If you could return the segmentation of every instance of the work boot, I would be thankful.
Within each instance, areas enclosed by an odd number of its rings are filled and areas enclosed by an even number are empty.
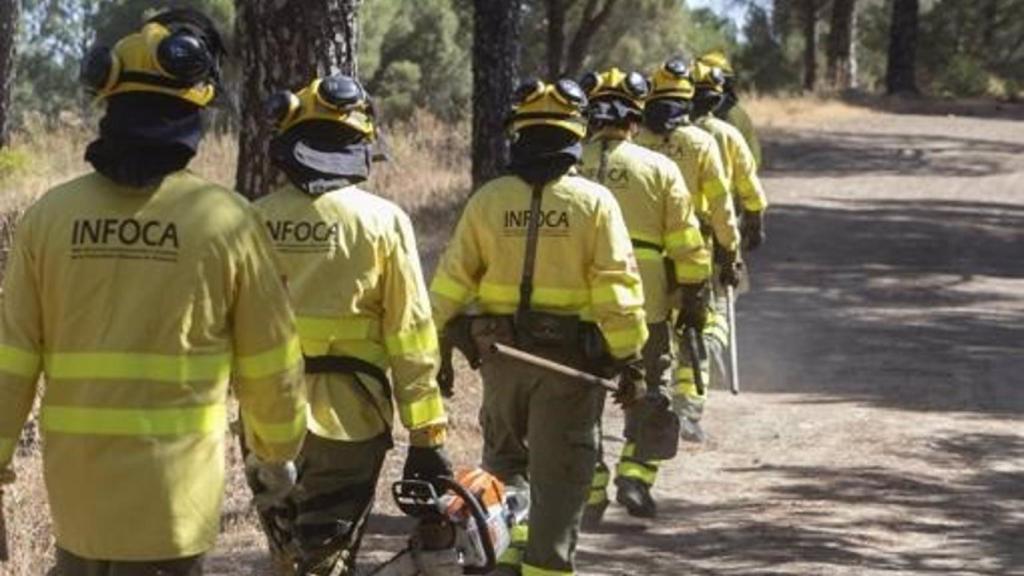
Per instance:
[[[704,444],[707,440],[707,435],[703,429],[699,421],[686,417],[680,417],[680,437],[682,441],[699,444]]]
[[[654,518],[656,514],[656,504],[647,485],[637,479],[618,477],[615,481],[617,488],[616,501],[627,508],[628,513],[632,516],[642,518]]]
[[[607,499],[597,504],[589,504],[584,508],[581,525],[582,530],[587,531],[594,531],[601,523],[605,512],[609,504]]]

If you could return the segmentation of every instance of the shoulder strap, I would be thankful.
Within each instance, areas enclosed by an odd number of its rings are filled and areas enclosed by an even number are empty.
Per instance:
[[[535,268],[537,246],[539,238],[539,225],[541,218],[541,203],[544,184],[540,183],[533,186],[526,240],[525,255],[519,293],[520,298],[517,310],[517,316],[521,316],[530,310],[533,288],[533,280]]]
[[[601,153],[598,171],[596,177],[597,177],[597,183],[604,184],[606,176],[608,160],[609,160],[608,139],[601,139]]]

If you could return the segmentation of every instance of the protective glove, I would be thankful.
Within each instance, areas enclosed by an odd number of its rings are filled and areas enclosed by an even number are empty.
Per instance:
[[[436,377],[436,381],[443,397],[451,399],[454,395],[454,380],[455,376],[452,358],[452,347],[443,340],[442,341],[441,352],[439,369]]]
[[[748,251],[754,251],[763,244],[766,238],[764,223],[764,213],[761,211],[748,211],[743,216],[741,235],[742,236],[744,249]]]
[[[407,455],[403,471],[403,480],[418,480],[432,482],[437,487],[437,479],[441,477],[453,477],[452,465],[444,446],[425,447],[417,446],[410,446]]]
[[[695,284],[685,284],[681,286],[681,293],[682,297],[679,324],[683,329],[694,328],[700,333],[704,331],[707,321],[710,293],[707,281]]]
[[[282,507],[297,482],[297,470],[293,462],[273,463],[264,462],[253,453],[249,453],[245,461],[246,473],[253,485],[254,501],[257,507],[262,510]]]
[[[645,395],[645,373],[642,359],[638,355],[618,362],[618,390],[612,395],[616,404],[626,409]]]
[[[735,288],[739,286],[741,281],[743,266],[742,262],[738,259],[738,255],[736,251],[727,251],[716,245],[715,250],[715,261],[719,268],[718,279],[721,284],[725,286],[731,286]]]

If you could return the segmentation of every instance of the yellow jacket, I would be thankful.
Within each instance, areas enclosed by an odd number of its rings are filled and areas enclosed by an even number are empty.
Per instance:
[[[728,189],[727,181],[717,143],[711,135],[694,125],[683,125],[664,135],[657,134],[643,127],[635,142],[640,145],[661,153],[674,160],[682,173],[697,208],[698,217],[704,227],[710,229],[719,245],[728,250],[737,250],[739,237],[735,211]]]
[[[677,281],[684,283],[698,283],[708,278],[710,271],[710,255],[705,245],[691,199],[684,180],[676,164],[663,155],[627,141],[621,132],[603,131],[585,146],[581,166],[583,175],[608,187],[617,199],[633,242],[644,289],[645,313],[649,323],[661,322],[667,318],[670,306],[667,300],[668,288],[663,259],[666,255],[674,261]],[[662,249],[652,249],[653,244]]]
[[[535,310],[578,316],[584,320],[597,322],[613,355],[623,358],[639,353],[647,336],[643,307],[643,291],[630,239],[617,202],[606,188],[575,175],[565,175],[546,184],[543,192],[532,305]],[[532,187],[517,176],[504,176],[488,182],[470,198],[439,265],[431,286],[435,322],[442,327],[463,308],[474,300],[483,313],[512,314],[517,308],[525,254],[527,225],[530,212]]]
[[[306,430],[301,355],[293,318],[269,243],[254,212],[243,198],[184,171],[167,176],[158,186],[145,189],[122,187],[94,172],[57,187],[41,198],[21,219],[5,275],[0,314],[0,469],[9,463],[17,437],[33,403],[40,371],[47,381],[41,409],[45,475],[57,544],[82,557],[117,560],[156,560],[196,555],[212,548],[220,528],[228,386],[231,379],[246,421],[249,447],[264,460],[280,461],[295,457]]]
[[[745,211],[754,212],[763,211],[767,206],[767,199],[762,185],[757,174],[757,164],[740,131],[727,122],[716,117],[709,115],[697,120],[696,124],[714,137],[718,145],[727,179],[730,184],[730,191],[742,205]]]
[[[289,184],[256,203],[284,266],[304,352],[308,356],[353,356],[390,370],[401,422],[412,430],[446,423],[444,406],[434,378],[438,361],[437,335],[410,220],[397,205],[351,186],[313,198]],[[383,433],[392,423],[394,409],[378,381],[360,376],[361,385],[344,374],[307,374],[310,403],[310,431],[320,436],[340,440],[363,441]]]
[[[752,120],[747,112],[739,103],[731,107],[726,116],[725,120],[730,124],[737,128],[743,136],[756,162],[756,166],[759,170],[763,165],[762,149]]]

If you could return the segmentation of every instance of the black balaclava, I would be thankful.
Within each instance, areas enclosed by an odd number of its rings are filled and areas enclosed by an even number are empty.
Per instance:
[[[647,103],[644,110],[643,123],[648,129],[657,134],[666,134],[678,127],[687,123],[691,105],[688,101],[676,99],[658,99]]]
[[[693,101],[692,118],[701,118],[712,113],[718,108],[721,103],[723,98],[722,94],[718,93],[713,90],[702,88],[697,88]]]
[[[328,120],[314,120],[300,123],[274,138],[270,145],[270,154],[273,164],[282,170],[293,184],[308,194],[316,196],[333,190],[362,182],[368,178],[373,155],[373,145],[363,134],[347,126]]]
[[[722,119],[726,118],[731,110],[738,104],[739,99],[733,87],[731,82],[727,82],[721,103],[715,110],[714,112],[716,116]]]
[[[583,148],[578,136],[563,128],[547,125],[526,126],[518,131],[517,137],[511,146],[511,162],[508,168],[510,172],[518,176],[531,185],[542,185],[563,175],[579,162],[582,157]]]
[[[612,97],[605,97],[590,101],[588,112],[588,118],[591,126],[599,129],[606,127],[628,128],[634,122],[640,121],[642,114],[640,109],[621,99]]]
[[[122,185],[133,187],[145,187],[159,183],[166,175],[183,169],[196,153],[202,136],[202,122],[201,109],[196,105],[173,96],[149,92],[128,92],[108,97],[106,113],[99,125],[100,136],[86,148],[85,158],[99,173]]]

